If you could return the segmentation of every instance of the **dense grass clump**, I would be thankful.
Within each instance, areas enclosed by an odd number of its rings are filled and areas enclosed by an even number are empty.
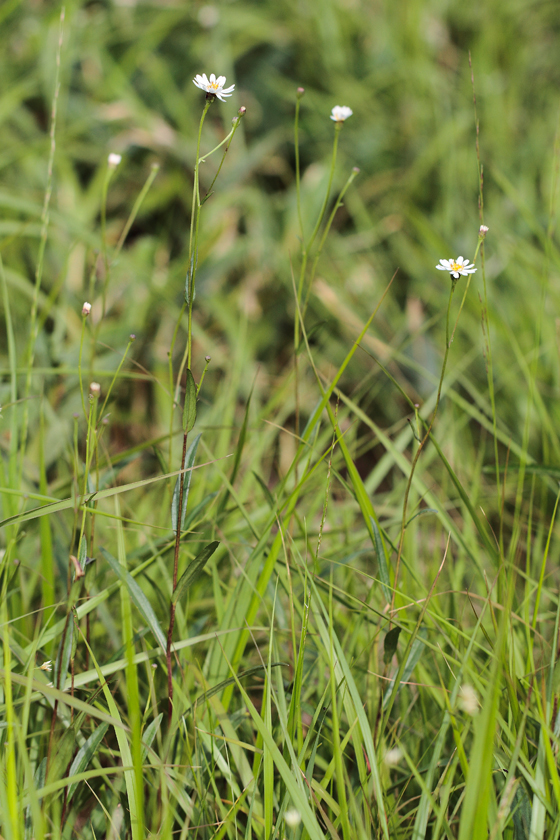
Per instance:
[[[558,102],[560,35],[552,4],[408,2],[406,6],[343,0],[196,3],[127,1],[54,3],[6,0],[1,8],[0,168],[1,449],[0,690],[0,838],[181,838],[551,840],[560,839],[559,594],[557,516],[560,471],[558,174],[560,170]],[[462,254],[477,272],[437,271],[436,264]],[[227,77],[205,97],[203,74]]]

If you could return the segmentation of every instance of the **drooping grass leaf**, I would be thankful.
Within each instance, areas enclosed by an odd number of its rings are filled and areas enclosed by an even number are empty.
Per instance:
[[[111,555],[103,546],[100,551],[122,583],[128,590],[132,600],[146,621],[162,650],[166,651],[166,640],[155,614],[147,598],[132,576],[121,565],[116,558]]]
[[[219,545],[219,541],[213,541],[206,546],[195,558],[189,565],[179,580],[173,595],[173,603],[177,603],[186,591],[200,576],[206,564]]]

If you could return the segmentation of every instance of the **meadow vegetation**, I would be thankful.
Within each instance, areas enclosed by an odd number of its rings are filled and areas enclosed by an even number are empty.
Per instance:
[[[515,0],[469,4],[451,0],[258,0],[66,0],[5,0],[0,6],[0,313],[0,526],[0,836],[6,840],[61,838],[332,840],[558,840],[560,836],[560,664],[558,500],[560,475],[560,256],[558,234],[560,34],[556,3]],[[192,78],[221,73],[235,89],[225,101],[207,100]],[[477,272],[453,281],[435,265],[458,254],[476,262]],[[328,118],[336,104],[354,111],[342,124]]]

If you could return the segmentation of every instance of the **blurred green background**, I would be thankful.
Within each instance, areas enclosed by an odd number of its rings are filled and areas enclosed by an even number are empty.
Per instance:
[[[413,355],[434,374],[439,370],[439,351],[419,335],[441,314],[447,292],[446,278],[433,270],[440,257],[473,254],[479,222],[476,134],[468,51],[472,54],[484,175],[485,223],[490,227],[486,265],[492,329],[503,338],[506,363],[497,373],[506,419],[514,429],[525,399],[511,370],[516,364],[510,341],[518,343],[521,356],[532,353],[543,282],[547,287],[547,310],[556,309],[558,298],[558,252],[553,236],[544,248],[552,198],[554,137],[557,126],[560,45],[557,6],[554,2],[375,2],[316,0],[309,2],[122,2],[66,3],[51,221],[41,302],[44,326],[36,362],[43,368],[75,364],[79,314],[100,246],[99,221],[101,185],[109,151],[122,153],[123,161],[109,191],[108,233],[115,242],[153,161],[162,167],[134,225],[111,282],[109,317],[103,322],[102,340],[120,350],[130,331],[138,336],[135,359],[152,371],[164,363],[183,288],[196,134],[204,96],[191,82],[195,73],[221,73],[237,88],[231,100],[213,105],[204,130],[203,151],[220,141],[241,104],[248,110],[211,199],[204,207],[197,306],[199,369],[206,352],[214,358],[206,383],[214,392],[234,356],[242,355],[240,393],[246,395],[257,369],[274,377],[281,374],[289,360],[293,310],[290,265],[299,255],[294,178],[293,125],[295,89],[302,84],[301,148],[304,210],[308,235],[323,194],[333,134],[330,108],[346,103],[355,111],[342,133],[334,187],[342,185],[353,165],[362,169],[339,213],[319,269],[320,283],[311,299],[310,323],[326,320],[329,329],[317,338],[327,360],[336,363],[396,269],[392,291],[374,328],[383,342]],[[35,262],[49,146],[48,129],[54,82],[60,4],[6,0],[1,6],[0,201],[3,211],[0,246],[14,300],[18,339],[23,346]],[[479,301],[480,272],[469,296],[456,345],[456,358],[473,350],[473,375],[484,377]],[[544,327],[547,390],[557,385],[555,326],[552,319]],[[159,422],[149,386],[136,393],[135,421]],[[403,407],[384,402],[375,409],[386,423],[398,421]],[[355,384],[372,368],[366,358],[352,367]],[[71,410],[78,396],[74,385],[57,396]],[[202,169],[207,186],[214,172],[213,158]],[[107,349],[106,364],[115,366],[117,357]],[[422,393],[422,379],[407,373]]]

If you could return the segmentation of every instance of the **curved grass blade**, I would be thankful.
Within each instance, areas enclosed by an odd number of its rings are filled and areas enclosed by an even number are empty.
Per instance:
[[[172,601],[175,605],[183,594],[200,576],[206,564],[219,545],[219,541],[213,541],[206,546],[189,565],[179,580],[173,595]]]
[[[105,548],[101,548],[101,553],[121,581],[127,588],[134,603],[146,621],[158,643],[164,652],[166,651],[166,640],[155,614],[150,604],[142,590],[128,571],[124,570],[120,563]]]

